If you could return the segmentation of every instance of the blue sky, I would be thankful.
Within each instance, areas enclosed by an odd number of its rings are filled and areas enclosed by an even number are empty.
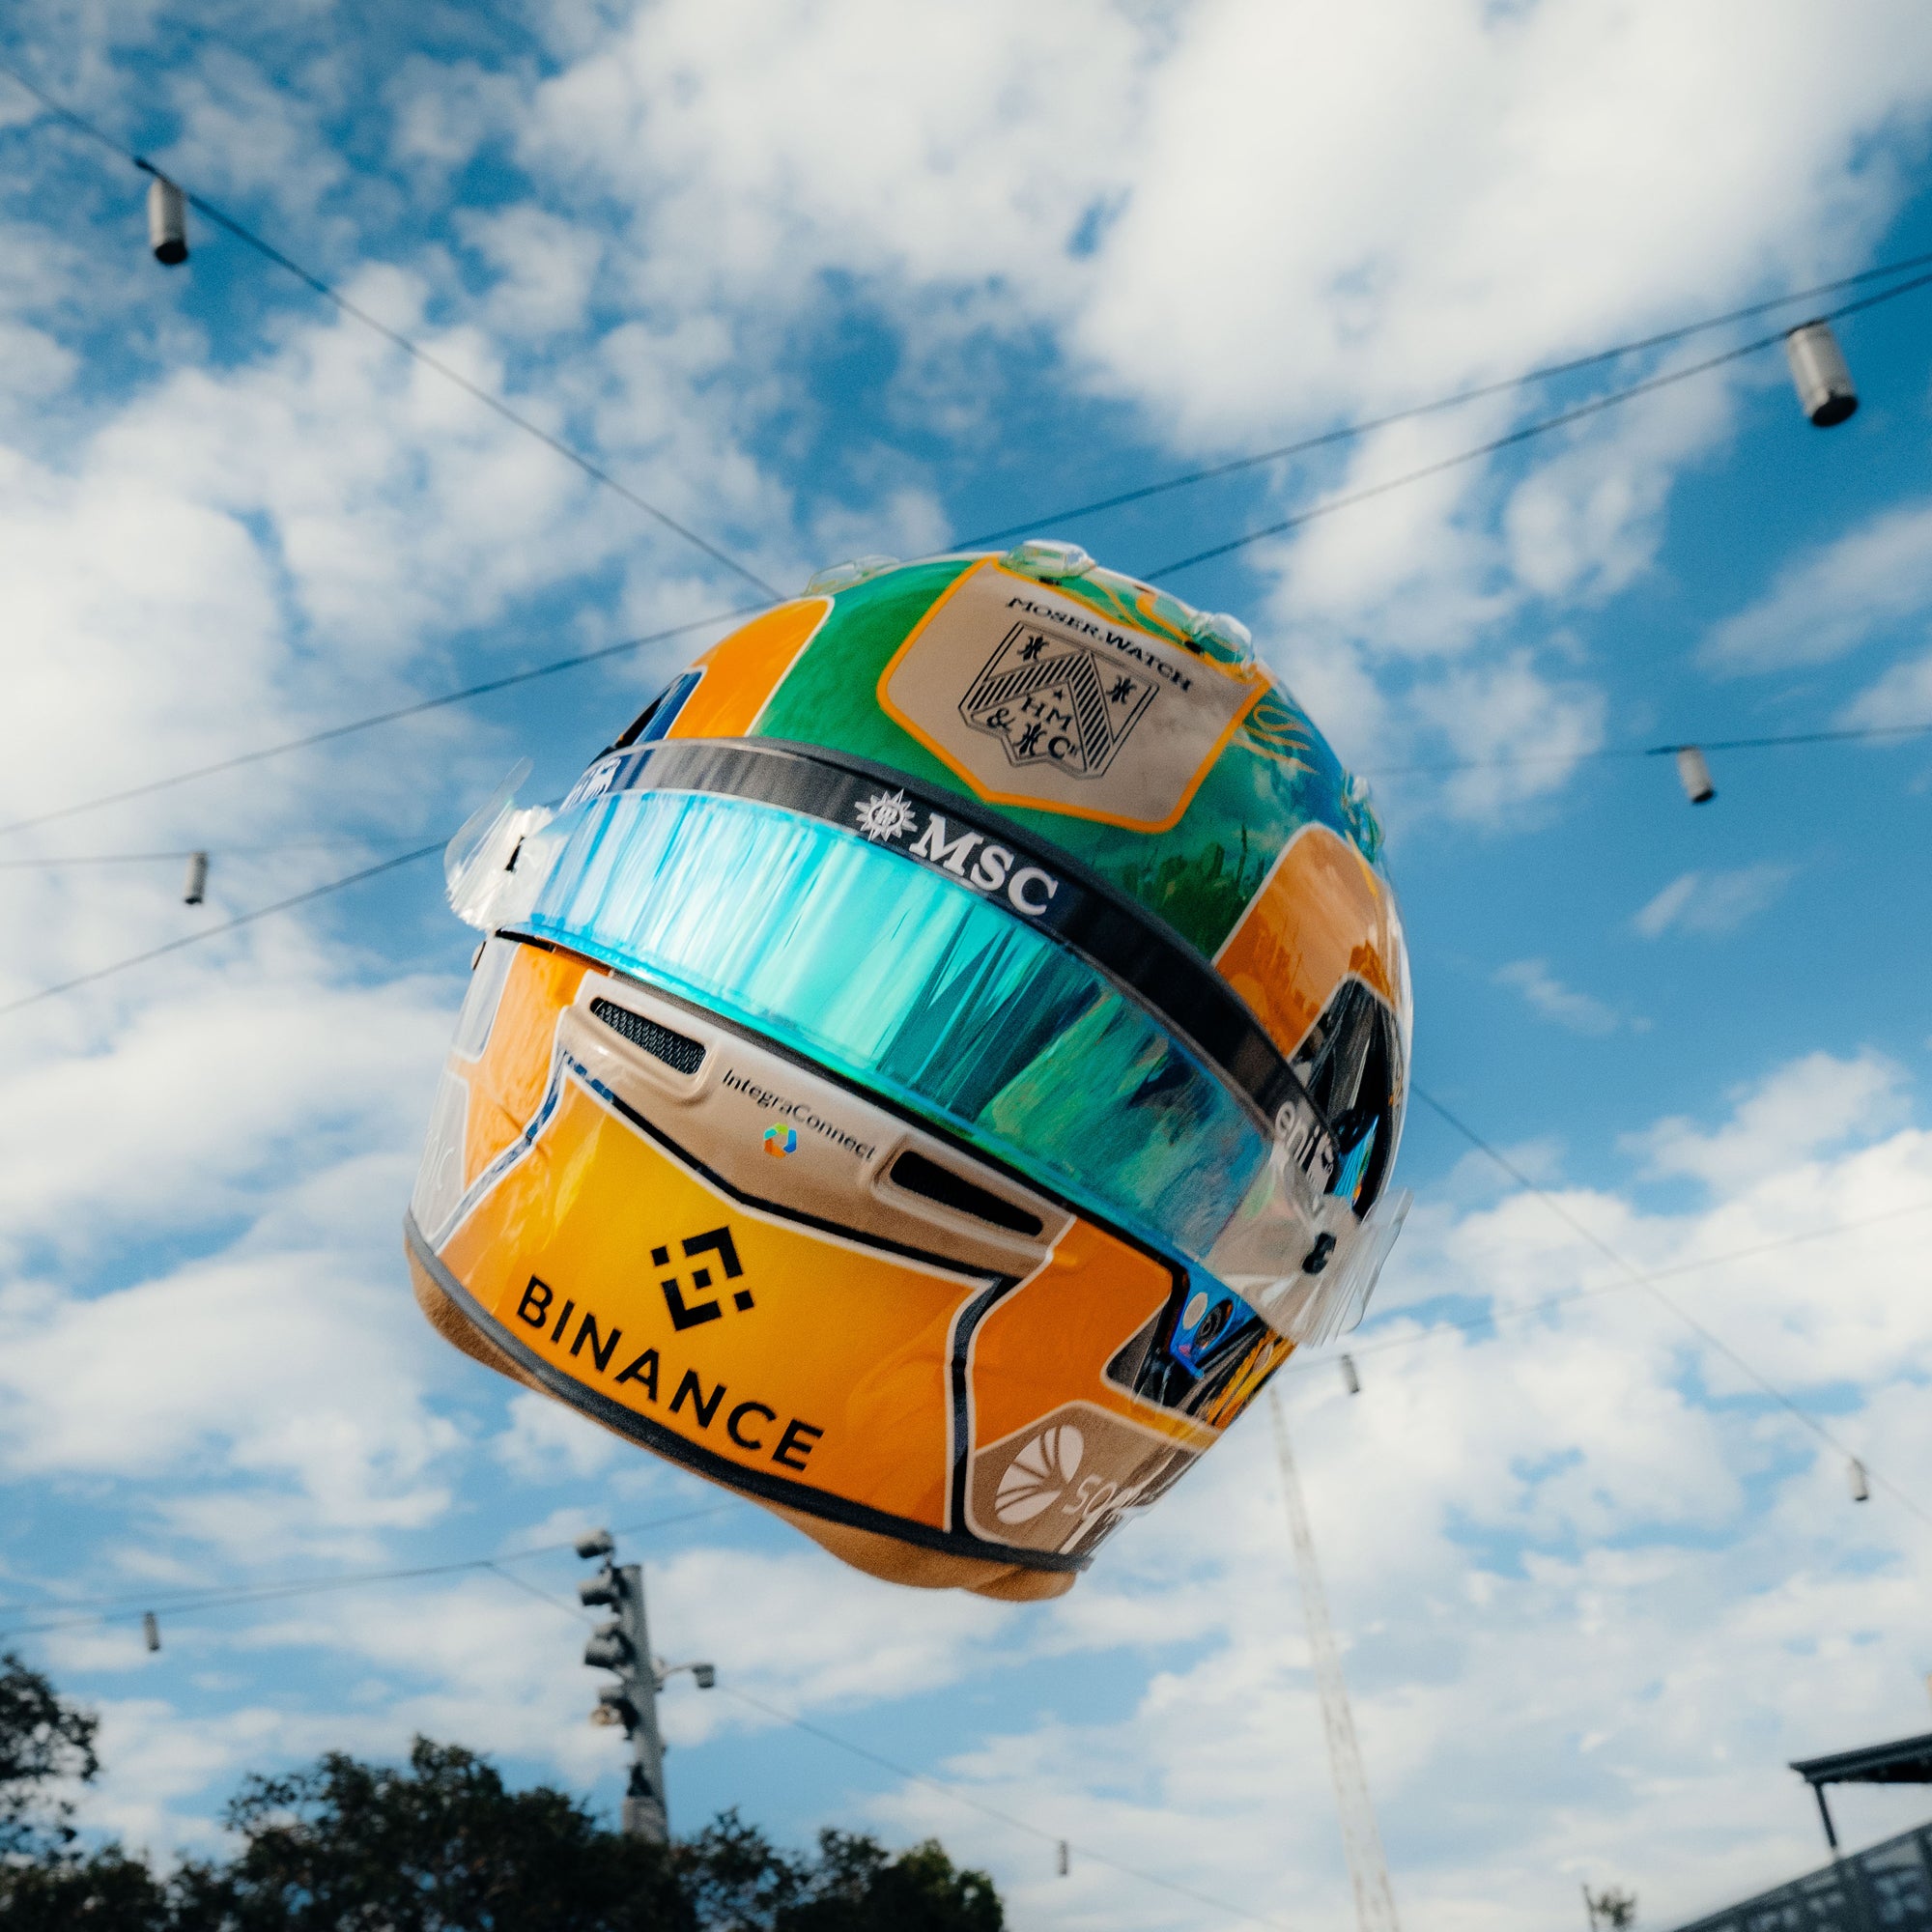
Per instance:
[[[1719,799],[1693,811],[1665,762],[1598,750],[1932,719],[1929,290],[1845,324],[1863,408],[1830,433],[1804,423],[1776,354],[1741,362],[1174,577],[1190,602],[1237,612],[1379,799],[1415,961],[1418,1079],[1896,1487],[1854,1507],[1842,1464],[1645,1290],[1625,1285],[1472,1331],[1451,1323],[1617,1278],[1571,1226],[1416,1108],[1401,1162],[1418,1204],[1356,1348],[1361,1397],[1321,1359],[1283,1378],[1400,1906],[1412,1923],[1529,1929],[1575,1912],[1577,1881],[1625,1883],[1664,1924],[1815,1862],[1816,1818],[1786,1759],[1925,1728],[1932,1482],[1922,1428],[1931,1174],[1923,978],[1932,739],[1714,754]],[[1932,27],[1909,5],[723,5],[90,7],[31,2],[11,13],[0,56],[782,586],[828,561],[1025,521],[1139,573],[1708,352],[1694,343],[1101,516],[1049,518],[1078,502],[1932,247]],[[1255,1415],[1059,1604],[1028,1608],[898,1592],[844,1571],[780,1525],[492,1379],[435,1341],[410,1301],[397,1231],[470,944],[421,866],[0,1019],[0,1555],[10,1629],[116,1601],[512,1553],[602,1521],[638,1525],[665,1651],[716,1659],[725,1689],[668,1699],[677,1822],[733,1804],[784,1838],[835,1822],[946,1842],[997,1874],[1020,1928],[1236,1923],[1079,1855],[1063,1881],[1045,1844],[734,1700],[731,1686],[1123,1863],[1299,1928],[1353,1922],[1264,1420]],[[185,270],[147,258],[138,175],[0,86],[0,590],[11,674],[0,817],[8,822],[446,689],[729,609],[743,585],[202,220]],[[393,1753],[419,1728],[615,1804],[618,1759],[563,1613],[487,1571],[168,1615],[155,1659],[127,1612],[19,1639],[107,1719],[94,1825],[161,1850],[208,1845],[238,1776],[335,1747]],[[0,930],[0,1003],[445,834],[521,753],[553,793],[690,651],[672,645],[10,837],[14,916]],[[53,860],[201,846],[216,854],[209,907],[180,905],[177,867]],[[1912,1793],[1848,1796],[1855,1838],[1916,1816]],[[510,1567],[567,1599],[575,1564],[554,1554]]]

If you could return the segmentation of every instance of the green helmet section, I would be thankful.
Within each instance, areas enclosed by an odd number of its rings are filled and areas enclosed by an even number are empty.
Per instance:
[[[1031,805],[979,777],[1004,754],[1017,791],[1028,789],[1027,765],[1048,763],[1032,746],[1017,708],[1000,700],[1026,681],[1028,641],[1017,638],[1031,600],[1024,550],[999,561],[997,587],[1018,620],[984,664],[960,663],[954,735],[990,746],[972,779],[890,703],[901,685],[896,661],[969,573],[991,567],[992,559],[963,555],[887,568],[829,591],[833,608],[764,706],[752,735],[823,748],[886,767],[923,784],[964,794],[1076,858],[1150,911],[1202,953],[1211,958],[1236,925],[1285,846],[1306,825],[1325,825],[1377,866],[1382,838],[1363,786],[1351,779],[1292,694],[1246,662],[1245,638],[1230,620],[1207,619],[1178,600],[1094,564],[1071,576],[1040,575],[1035,604],[1049,603],[1061,618],[1052,641],[1065,674],[1051,694],[1070,723],[1070,770],[1088,780],[1116,769],[1159,740],[1165,688],[1190,682],[1189,660],[1227,721],[1168,823],[1131,823],[1067,800],[1081,785],[1061,781],[1054,806]],[[1091,647],[1067,642],[1066,607],[1091,614]],[[1134,659],[1136,638],[1166,647]]]

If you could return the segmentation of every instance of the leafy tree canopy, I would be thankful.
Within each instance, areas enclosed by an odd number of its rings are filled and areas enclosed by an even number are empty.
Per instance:
[[[488,1761],[461,1747],[416,1739],[406,1767],[375,1766],[336,1752],[293,1775],[248,1777],[226,1813],[239,1846],[227,1861],[188,1861],[165,1878],[117,1846],[78,1852],[60,1787],[96,1775],[95,1718],[60,1699],[50,1683],[11,1657],[0,1660],[0,1919],[11,1932],[1003,1932],[1003,1908],[987,1875],[955,1867],[936,1840],[895,1855],[869,1836],[825,1830],[813,1855],[789,1855],[729,1811],[696,1835],[664,1849],[606,1830],[577,1799],[546,1786],[511,1791]]]
[[[61,1795],[62,1784],[93,1778],[99,1765],[93,1747],[99,1721],[90,1714],[61,1700],[48,1679],[27,1667],[16,1655],[0,1653],[0,1854],[15,1854],[72,1835],[66,1823],[71,1805]]]

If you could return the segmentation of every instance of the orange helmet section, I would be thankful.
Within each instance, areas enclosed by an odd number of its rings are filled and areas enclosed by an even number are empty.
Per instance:
[[[1324,826],[1310,824],[1293,837],[1216,955],[1215,964],[1284,1052],[1293,1056],[1347,979],[1360,980],[1399,1016],[1406,1006],[1406,955],[1400,923],[1390,889],[1356,849]]]
[[[565,952],[497,940],[479,968],[438,1109],[446,1159],[427,1162],[408,1231],[416,1293],[436,1323],[473,1354],[621,1433],[774,1508],[849,1562],[902,1583],[964,1586],[1006,1597],[1058,1594],[1127,1510],[1151,1503],[1219,1433],[1208,1421],[1142,1401],[1107,1370],[1177,1293],[1173,1268],[1090,1222],[1063,1213],[1037,1261],[1002,1266],[996,1250],[923,1253],[863,1227],[840,1230],[741,1182],[789,1175],[785,1129],[774,1130],[732,1181],[692,1146],[676,1107],[650,1097],[678,1084],[598,1020],[611,992],[690,1027],[703,1025]],[[749,1083],[721,1046],[688,1084]],[[879,1169],[893,1153],[890,1122],[860,1151]]]

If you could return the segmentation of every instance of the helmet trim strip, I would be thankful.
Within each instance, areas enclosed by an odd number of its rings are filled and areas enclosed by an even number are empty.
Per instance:
[[[1129,992],[1215,1070],[1270,1131],[1283,1105],[1307,1107],[1332,1138],[1334,1132],[1282,1051],[1237,993],[1192,948],[1071,855],[1032,842],[1010,820],[984,811],[956,794],[929,791],[898,771],[813,747],[779,741],[670,740],[610,754],[588,768],[558,810],[624,791],[679,790],[741,798],[809,816],[877,844],[986,896],[1047,932]]]

